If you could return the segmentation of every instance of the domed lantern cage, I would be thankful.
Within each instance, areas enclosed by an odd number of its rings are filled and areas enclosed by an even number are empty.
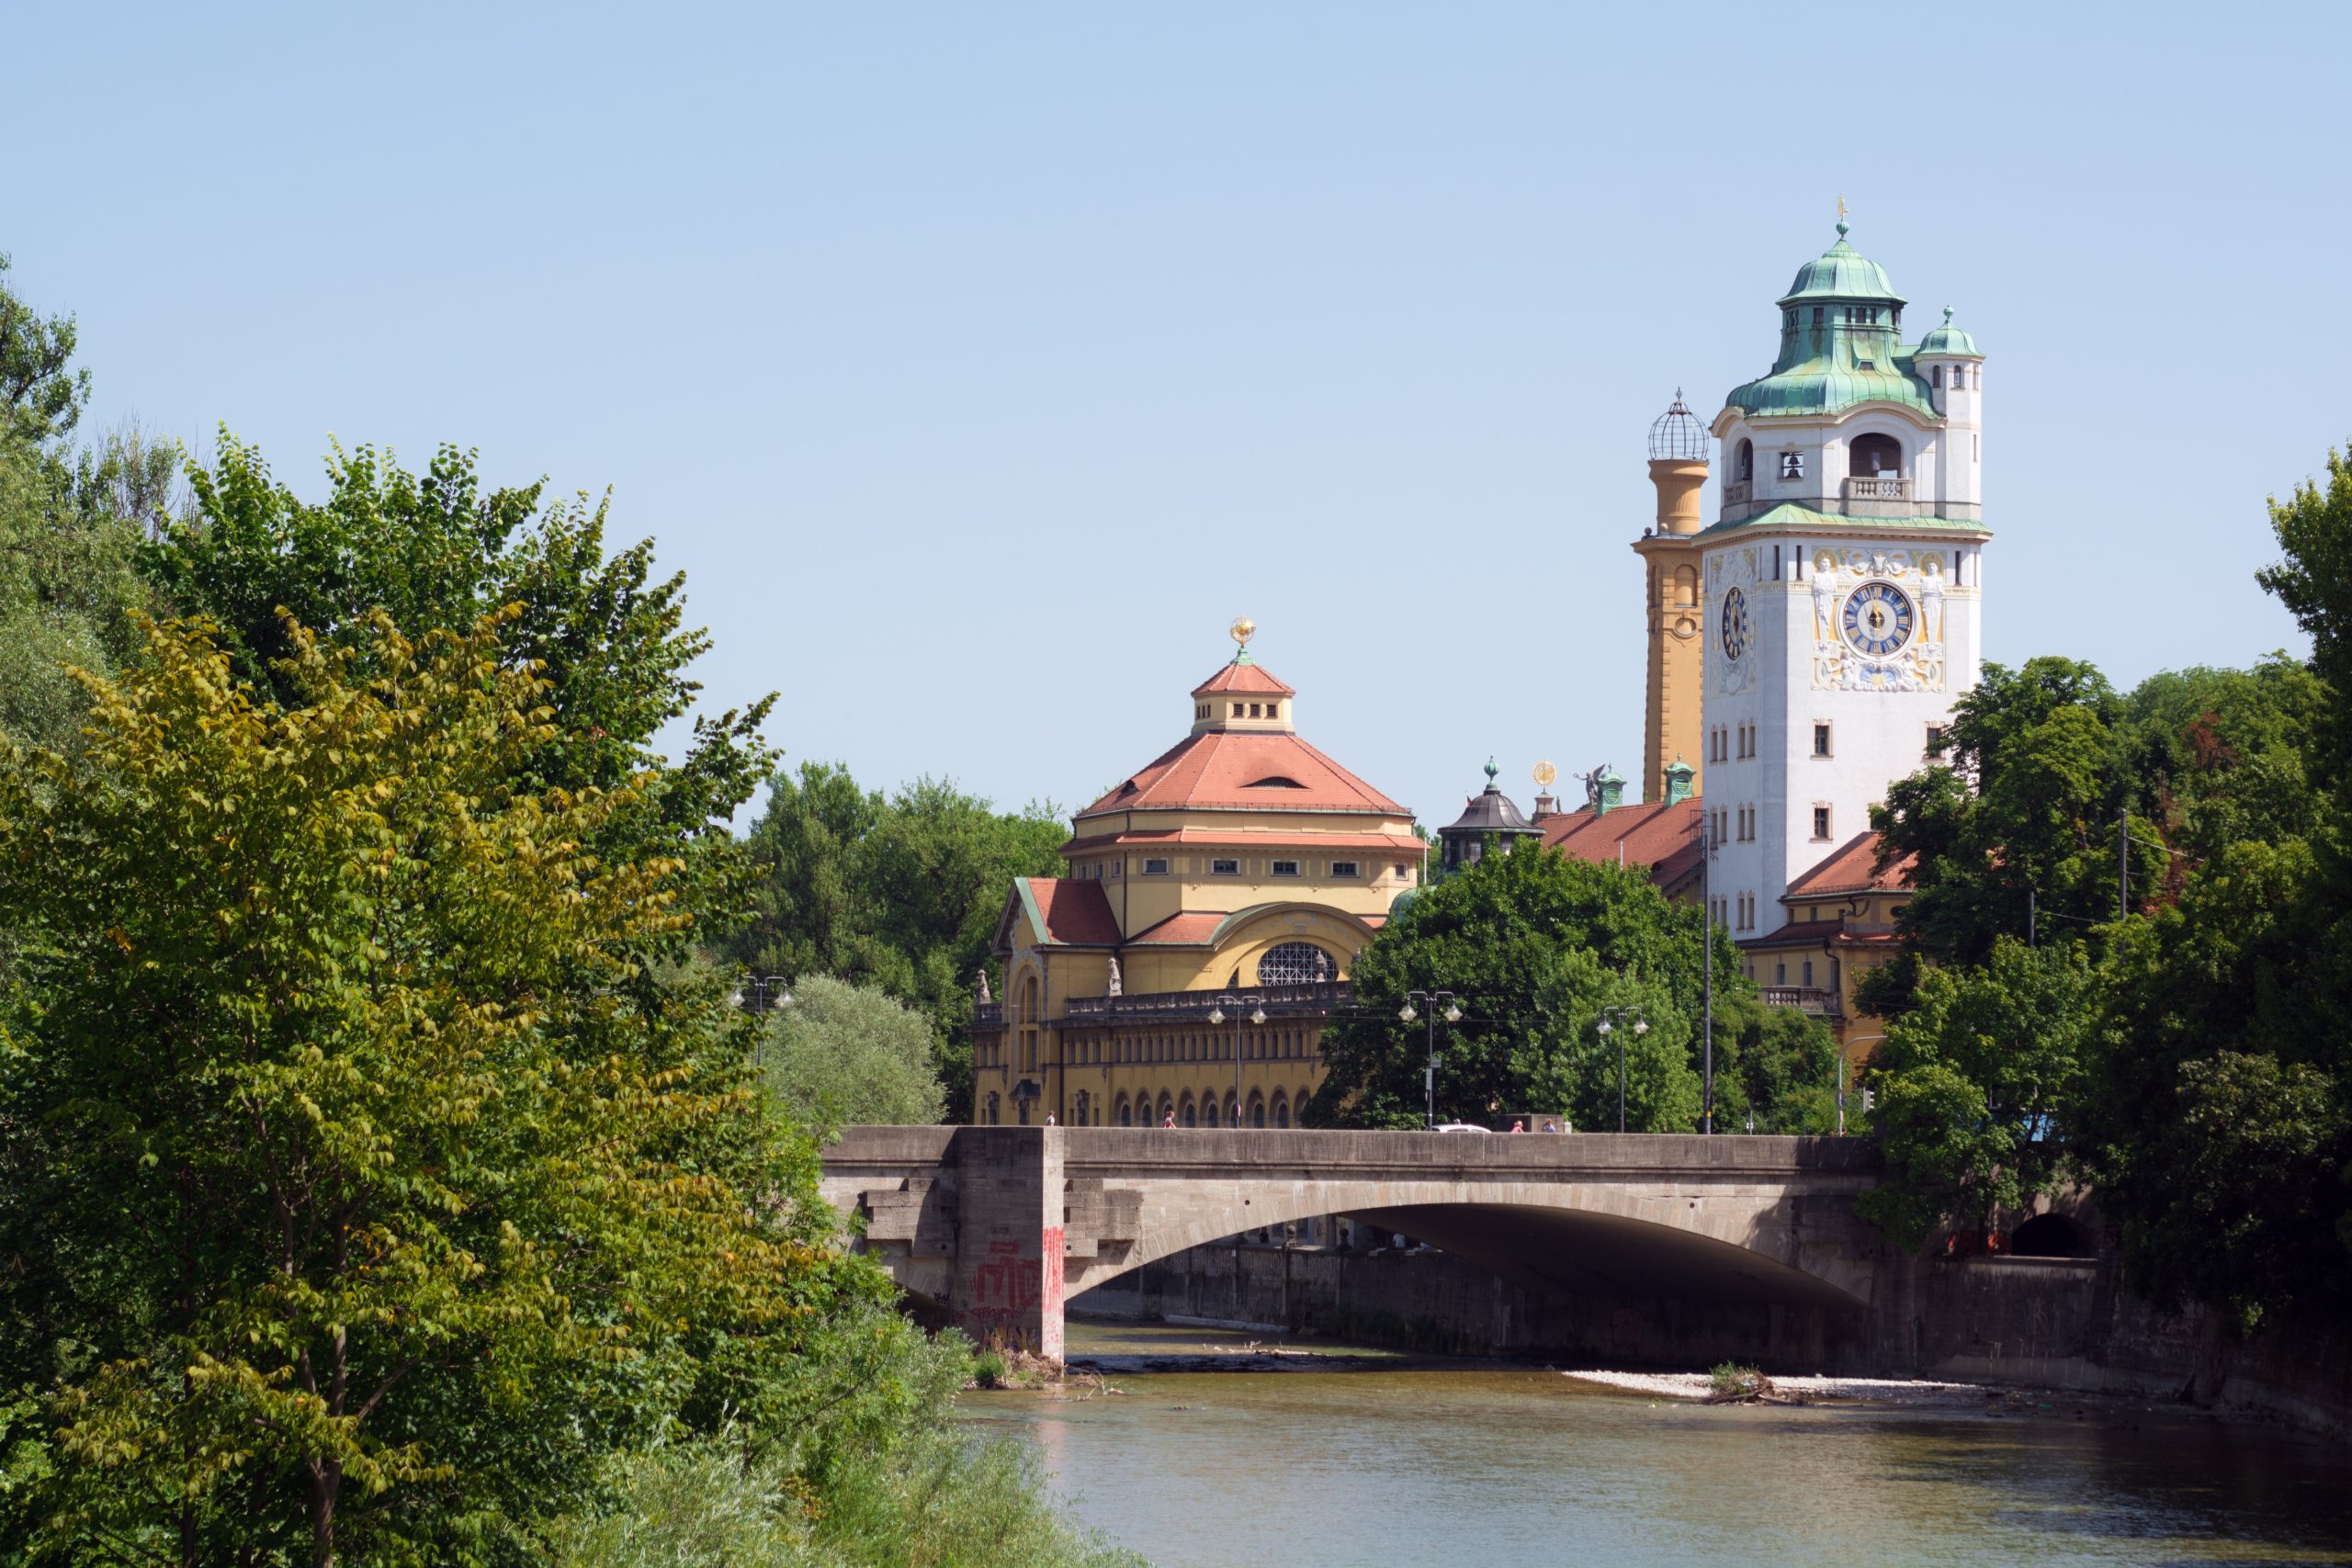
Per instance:
[[[1650,427],[1647,454],[1652,461],[1707,462],[1710,452],[1710,434],[1684,402],[1679,388],[1671,405]]]

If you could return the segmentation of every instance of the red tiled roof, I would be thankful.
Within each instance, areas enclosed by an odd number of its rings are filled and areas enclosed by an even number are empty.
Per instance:
[[[1111,810],[1192,808],[1344,811],[1406,817],[1411,814],[1294,734],[1208,731],[1186,739],[1076,816],[1080,818]]]
[[[1172,915],[1128,939],[1128,945],[1207,945],[1220,925],[1235,917],[1233,913],[1211,911],[1186,911]],[[1375,931],[1385,924],[1388,917],[1382,914],[1353,917]]]
[[[1419,857],[1425,846],[1410,834],[1293,832],[1184,828],[1172,829],[1141,830],[1074,838],[1061,846],[1059,852],[1066,856],[1117,846],[1162,847],[1227,847],[1300,851],[1356,850],[1401,852]]]
[[[1130,938],[1132,945],[1206,945],[1220,924],[1230,917],[1225,912],[1191,911],[1175,914]]]
[[[1294,690],[1255,663],[1245,664],[1237,661],[1227,664],[1190,694],[1196,697],[1214,694],[1235,693],[1253,694],[1295,695]]]
[[[1588,806],[1570,813],[1549,815],[1542,820],[1544,844],[1582,860],[1647,867],[1657,884],[1669,887],[1698,868],[1697,830],[1702,807],[1695,795],[1670,806],[1655,803],[1623,806],[1599,816]]]
[[[1063,945],[1118,945],[1122,936],[1101,882],[1070,878],[1025,878],[1026,888],[1043,920],[1045,930],[1039,933],[1043,942]]]
[[[1907,888],[1916,856],[1907,855],[1881,872],[1875,867],[1880,836],[1874,831],[1864,831],[1844,844],[1819,863],[1791,883],[1782,897],[1786,900],[1861,891],[1894,891]]]
[[[1764,938],[1740,940],[1737,944],[1745,951],[1789,946],[1846,945],[1891,943],[1898,940],[1893,932],[1854,932],[1848,931],[1842,919],[1822,920],[1791,921]]]

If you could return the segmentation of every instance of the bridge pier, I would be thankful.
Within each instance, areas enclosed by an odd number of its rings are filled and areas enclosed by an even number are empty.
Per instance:
[[[982,1344],[995,1336],[1059,1363],[1064,1354],[1065,1223],[1062,1132],[1057,1127],[975,1126],[956,1129],[951,1147],[957,1176],[956,1217],[957,1243],[947,1298],[955,1324]]]

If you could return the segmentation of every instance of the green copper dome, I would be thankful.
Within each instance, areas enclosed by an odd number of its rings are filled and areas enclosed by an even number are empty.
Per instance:
[[[1846,242],[1847,224],[1839,222],[1838,241],[1824,255],[1800,268],[1791,292],[1779,300],[1782,331],[1779,355],[1769,375],[1732,389],[1725,403],[1758,418],[1800,418],[1829,415],[1864,403],[1882,402],[1905,407],[1928,421],[1937,418],[1927,382],[1913,370],[1912,350],[1899,342],[1904,299],[1894,292],[1883,268],[1853,250]]]
[[[1919,355],[1935,355],[1983,357],[1971,334],[1951,324],[1952,309],[1945,307],[1943,324],[1928,332],[1922,339],[1916,351]]]
[[[1789,293],[1777,302],[1782,305],[1813,300],[1885,300],[1899,305],[1905,302],[1895,293],[1883,268],[1853,250],[1844,238],[1848,226],[1840,221],[1838,241],[1818,258],[1800,267]]]

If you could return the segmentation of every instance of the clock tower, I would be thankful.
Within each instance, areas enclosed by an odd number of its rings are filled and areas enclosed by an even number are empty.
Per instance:
[[[1697,535],[1704,608],[1703,706],[1706,822],[1717,843],[1709,895],[1714,916],[1739,940],[1766,937],[1790,918],[1780,903],[1790,884],[1869,828],[1869,807],[1939,750],[1953,701],[1977,679],[1984,528],[1981,485],[1981,354],[1950,317],[1913,345],[1902,342],[1904,306],[1883,270],[1848,245],[1842,220],[1835,245],[1802,268],[1780,301],[1780,351],[1769,374],[1733,389],[1712,426],[1723,456],[1717,521]]]

